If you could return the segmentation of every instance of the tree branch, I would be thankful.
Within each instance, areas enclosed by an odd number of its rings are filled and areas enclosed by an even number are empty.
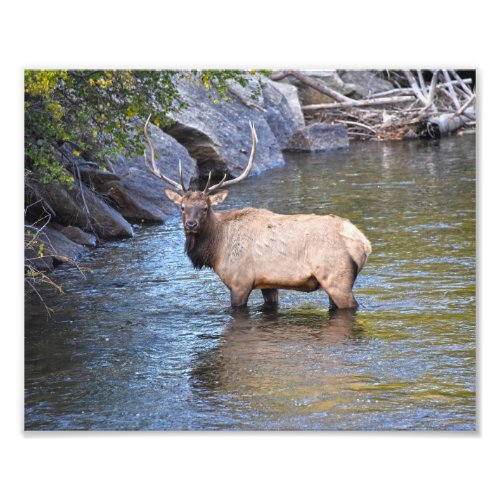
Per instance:
[[[292,70],[285,72],[285,76],[291,76],[317,91],[337,101],[344,102],[356,102],[355,100],[351,99],[336,91],[327,86],[320,81],[314,78],[308,76],[299,71]]]
[[[398,104],[404,102],[416,101],[413,96],[398,96],[398,97],[358,100],[350,100],[349,102],[335,103],[331,103],[308,105],[302,106],[302,110],[307,111],[326,109],[344,109],[354,107],[375,106],[379,105]]]

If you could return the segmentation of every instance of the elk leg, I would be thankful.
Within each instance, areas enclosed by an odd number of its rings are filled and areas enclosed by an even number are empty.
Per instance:
[[[328,277],[322,280],[317,278],[320,285],[328,294],[331,308],[346,309],[352,309],[358,307],[358,304],[352,292],[352,286],[354,279],[346,281],[350,284],[346,285],[345,275],[342,280],[335,279],[334,277]],[[343,285],[338,285],[339,281],[343,282]]]
[[[251,290],[240,289],[236,288],[230,288],[231,300],[231,307],[243,307],[247,305],[248,300]]]
[[[278,302],[278,289],[272,288],[268,289],[263,289],[261,290],[264,300],[266,304],[277,304]]]
[[[330,287],[325,290],[329,296],[330,306],[333,309],[353,309],[358,307],[358,303],[355,298],[351,290],[343,290],[339,288],[335,287]]]
[[[352,292],[348,293],[349,294],[343,293],[337,293],[332,297],[331,293],[327,292],[329,296],[330,308],[333,309],[356,309],[359,305],[354,296]]]

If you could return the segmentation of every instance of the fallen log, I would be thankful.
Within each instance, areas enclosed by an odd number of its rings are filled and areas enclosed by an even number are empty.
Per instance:
[[[317,104],[307,105],[300,107],[304,111],[309,111],[331,109],[347,109],[353,107],[359,107],[383,105],[398,104],[406,102],[415,102],[415,96],[397,96],[393,97],[372,99],[356,100],[350,100],[349,102]]]
[[[275,75],[273,79],[276,80],[282,79],[288,76],[291,76],[300,81],[306,85],[331,98],[341,102],[355,102],[353,99],[349,98],[338,92],[332,89],[318,80],[312,77],[306,75],[299,71],[293,70],[288,71],[282,71]]]

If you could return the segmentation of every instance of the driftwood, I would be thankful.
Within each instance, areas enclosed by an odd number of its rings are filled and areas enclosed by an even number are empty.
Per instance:
[[[273,76],[277,79],[287,76],[291,76],[338,101],[333,103],[301,106],[307,123],[321,122],[346,124],[350,138],[366,140],[382,140],[427,137],[437,137],[451,134],[461,129],[475,127],[475,111],[474,107],[475,95],[471,79],[462,79],[457,71],[442,69],[433,71],[429,81],[425,81],[425,75],[421,70],[400,72],[400,82],[406,79],[408,86],[372,95],[369,99],[357,100],[338,96],[336,91],[325,89],[326,85],[316,79],[295,71],[278,72]]]
[[[355,107],[376,106],[391,104],[398,104],[406,102],[415,102],[414,98],[410,96],[402,96],[398,97],[394,97],[384,98],[355,100],[353,99],[348,102],[338,103],[329,103],[308,105],[302,106],[302,111],[308,111],[324,109],[343,109]]]

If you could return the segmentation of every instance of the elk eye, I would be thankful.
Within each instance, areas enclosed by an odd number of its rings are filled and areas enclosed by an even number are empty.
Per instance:
[[[185,208],[182,204],[181,207],[181,211],[184,211]]]
[[[208,211],[208,207],[206,207],[202,210],[206,213]]]

